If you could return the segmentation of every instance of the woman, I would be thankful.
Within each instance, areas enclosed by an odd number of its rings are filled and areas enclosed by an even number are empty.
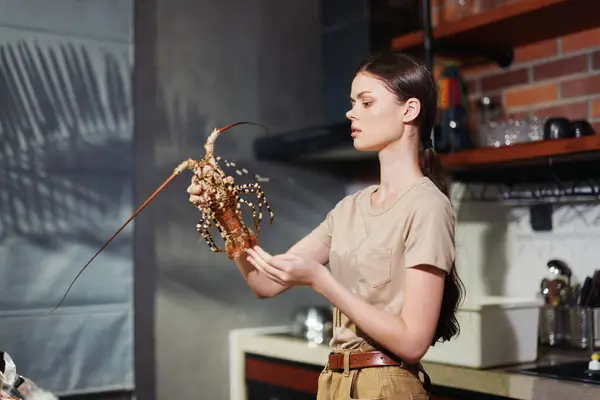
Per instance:
[[[236,263],[253,292],[260,298],[272,297],[294,286],[306,285],[325,297],[334,306],[334,336],[330,344],[333,350],[319,380],[317,399],[428,399],[428,378],[419,361],[433,343],[449,339],[459,332],[455,314],[462,288],[454,264],[454,219],[439,161],[429,139],[436,116],[437,96],[435,79],[427,68],[406,55],[389,53],[369,58],[359,66],[351,86],[351,108],[346,115],[351,120],[353,144],[358,151],[378,151],[380,165],[380,183],[343,198],[320,225],[283,254],[271,255],[258,246],[248,251],[248,256],[239,258]],[[199,200],[200,189],[193,183],[188,189],[192,203]],[[419,163],[419,142],[425,146],[423,171]],[[425,384],[419,378],[419,371],[425,374]],[[329,262],[331,273],[325,266]]]

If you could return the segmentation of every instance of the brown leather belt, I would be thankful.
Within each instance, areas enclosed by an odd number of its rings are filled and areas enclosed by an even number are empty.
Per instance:
[[[402,365],[409,366],[401,361],[392,358],[380,351],[371,351],[367,352],[349,353],[349,369],[356,369],[379,366],[398,366]],[[329,356],[329,361],[328,368],[334,370],[344,370],[344,354],[332,352]]]

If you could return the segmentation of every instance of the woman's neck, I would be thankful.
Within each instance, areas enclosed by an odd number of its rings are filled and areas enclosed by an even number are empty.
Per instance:
[[[380,185],[378,191],[378,202],[383,202],[387,199],[395,197],[415,182],[423,178],[423,174],[419,165],[418,150],[418,144],[417,140],[405,138],[406,136],[390,144],[385,148],[379,152],[380,170]]]

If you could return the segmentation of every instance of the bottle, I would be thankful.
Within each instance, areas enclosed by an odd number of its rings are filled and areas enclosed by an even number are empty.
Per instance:
[[[437,83],[438,87],[438,101],[440,113],[439,118],[439,138],[435,137],[436,147],[436,151],[440,153],[454,153],[474,147],[469,134],[468,123],[468,109],[469,105],[467,97],[466,85],[460,70],[459,63],[452,61],[446,61]]]
[[[585,372],[588,377],[595,379],[600,379],[600,354],[594,352],[591,356],[591,360],[589,361],[588,368]]]

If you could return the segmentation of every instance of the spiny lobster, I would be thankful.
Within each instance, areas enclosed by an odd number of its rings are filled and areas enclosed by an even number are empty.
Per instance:
[[[65,299],[75,282],[83,272],[100,253],[175,177],[187,170],[191,170],[194,175],[192,179],[203,188],[202,200],[193,204],[202,212],[202,216],[195,229],[202,235],[213,252],[225,252],[230,260],[238,258],[245,250],[257,244],[257,236],[260,230],[259,225],[263,218],[262,209],[263,205],[268,211],[270,216],[270,224],[274,223],[274,215],[259,183],[237,185],[233,177],[225,174],[218,164],[219,161],[224,161],[226,165],[234,167],[236,165],[214,155],[214,144],[219,135],[224,131],[241,124],[262,125],[251,122],[235,122],[219,129],[214,129],[205,142],[205,155],[201,160],[187,159],[175,168],[172,173],[142,204],[106,242],[84,266],[75,277],[60,301],[50,312],[58,309]],[[242,222],[241,204],[249,206],[252,211],[253,220],[256,234]],[[208,228],[214,224],[224,240],[225,248],[219,250]],[[253,194],[257,196],[258,202],[258,208],[252,203],[241,198],[239,194]],[[243,173],[238,170],[239,175]]]

